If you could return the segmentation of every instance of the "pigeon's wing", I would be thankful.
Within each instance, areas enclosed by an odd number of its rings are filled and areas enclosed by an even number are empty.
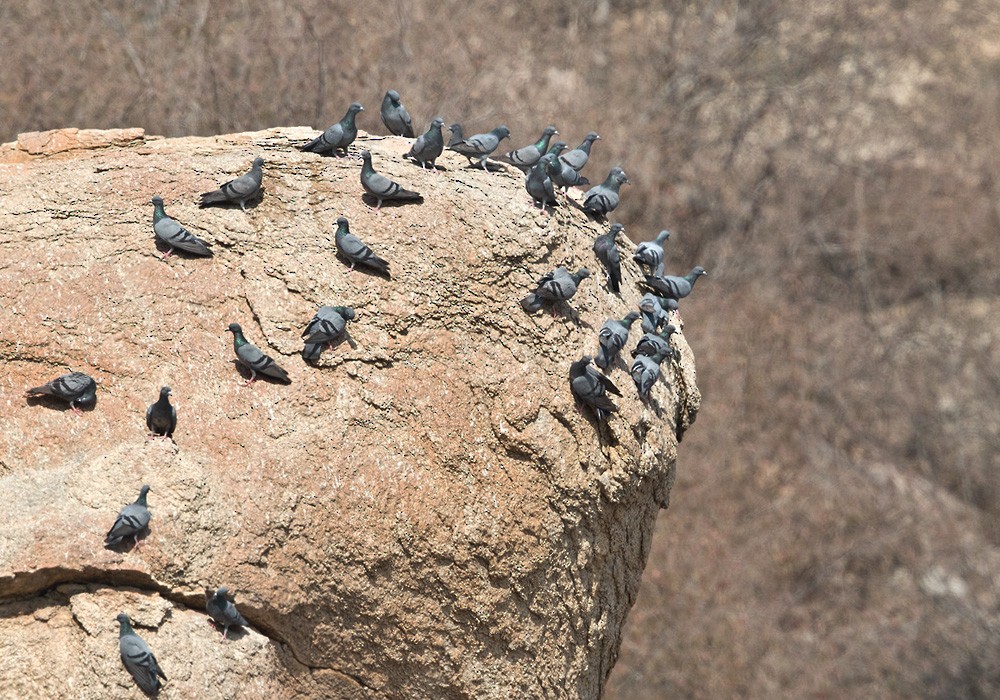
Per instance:
[[[140,637],[134,634],[122,636],[120,642],[120,651],[122,660],[126,668],[142,691],[148,694],[155,694],[160,688],[159,678],[167,679],[151,650]]]
[[[251,343],[249,342],[239,346],[236,351],[237,356],[242,363],[253,371],[262,374],[273,377],[286,382],[290,382],[287,372],[282,368],[271,358]]]

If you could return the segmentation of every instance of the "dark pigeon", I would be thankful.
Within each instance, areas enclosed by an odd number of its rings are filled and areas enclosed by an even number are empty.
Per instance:
[[[455,123],[448,127],[450,132],[450,138],[447,146],[449,149],[464,140],[462,125]]]
[[[581,281],[590,276],[589,270],[585,267],[574,273],[570,273],[565,267],[560,266],[540,279],[534,292],[529,294],[520,301],[523,308],[530,313],[540,310],[546,302],[553,302],[566,301],[574,296]]]
[[[499,145],[500,141],[510,136],[510,131],[506,126],[501,125],[486,133],[474,135],[449,145],[449,149],[464,155],[470,160],[470,164],[478,160],[479,165],[488,171],[486,163],[488,156],[494,152]]]
[[[549,125],[545,128],[540,138],[536,143],[514,150],[508,152],[500,156],[498,160],[509,163],[526,172],[532,168],[548,150],[551,137],[559,133],[554,126]]]
[[[204,207],[212,204],[233,202],[238,203],[243,211],[245,211],[246,203],[256,198],[261,191],[263,158],[259,157],[253,161],[251,170],[246,174],[225,183],[217,190],[201,194],[199,206]]]
[[[539,208],[544,210],[545,206],[551,204],[556,204],[553,184],[550,173],[558,168],[556,156],[552,154],[546,154],[529,171],[525,181],[525,188],[534,201],[539,204]]]
[[[376,172],[372,166],[371,153],[365,149],[361,154],[363,161],[360,177],[362,186],[366,192],[377,200],[376,212],[379,212],[383,201],[423,202],[423,198],[419,193],[408,190],[386,177]]]
[[[643,355],[636,356],[630,370],[630,373],[638,391],[640,397],[644,400],[649,399],[649,393],[653,385],[660,374],[660,364],[663,360],[665,356],[658,353],[651,356]]]
[[[593,247],[594,252],[607,271],[609,289],[616,294],[620,294],[622,277],[619,251],[617,247],[617,238],[624,228],[623,224],[615,223],[610,228],[608,232],[599,236],[595,240]]]
[[[342,216],[337,219],[337,229],[335,235],[335,241],[339,255],[349,261],[351,265],[350,270],[354,270],[356,264],[362,265],[389,276],[389,262],[376,255],[364,242],[350,232],[347,218]]]
[[[571,364],[569,375],[571,390],[575,397],[584,404],[590,407],[599,422],[605,422],[611,413],[617,412],[618,408],[607,396],[606,391],[621,397],[621,392],[606,376],[590,365],[592,358],[588,356],[584,356],[579,360]]]
[[[155,235],[169,247],[163,258],[170,256],[175,248],[179,249],[191,254],[200,256],[211,257],[213,254],[207,243],[194,235],[165,213],[163,199],[155,195],[150,202],[154,205],[153,226]]]
[[[647,293],[642,298],[639,304],[642,320],[641,326],[644,333],[654,332],[669,321],[668,311],[678,309],[676,300],[659,297],[651,293]]]
[[[230,626],[238,626],[245,627],[249,624],[238,611],[230,597],[228,588],[224,586],[219,588],[213,593],[210,588],[205,590],[206,602],[206,611],[215,622],[222,627],[222,641],[225,640]]]
[[[171,388],[165,385],[160,391],[159,399],[147,408],[146,417],[146,424],[151,433],[150,438],[159,436],[171,438],[176,426],[177,418],[175,408],[170,404]]]
[[[590,184],[589,179],[581,175],[580,173],[564,163],[561,159],[558,159],[555,171],[552,176],[554,186],[562,187],[566,191],[573,186],[581,186]]]
[[[425,169],[427,162],[434,169],[436,159],[442,154],[444,147],[442,129],[444,122],[442,118],[437,117],[432,122],[427,132],[416,138],[410,150],[404,157],[413,159]]]
[[[355,312],[352,307],[336,306],[321,306],[301,335],[304,339],[303,358],[308,361],[314,361],[318,359],[324,347],[328,348],[345,333],[347,321],[355,319]]]
[[[118,545],[127,538],[131,537],[137,547],[139,543],[139,537],[148,527],[150,520],[150,513],[147,507],[147,494],[150,489],[149,485],[142,485],[139,496],[135,502],[124,507],[120,512],[112,527],[107,533],[104,543],[106,547],[113,547]]]
[[[656,276],[646,275],[645,281],[648,286],[657,291],[665,297],[677,300],[687,297],[691,292],[696,281],[700,276],[709,274],[702,266],[696,266],[686,276]]]
[[[116,618],[120,625],[119,638],[119,646],[122,662],[141,690],[148,695],[157,695],[161,687],[160,679],[168,680],[149,647],[134,631],[128,616],[124,613],[120,613]]]
[[[614,361],[627,342],[631,326],[641,315],[634,311],[629,313],[620,321],[610,318],[601,328],[598,339],[599,347],[595,360],[595,364],[602,369],[607,369]]]
[[[652,356],[658,354],[676,359],[679,357],[678,351],[672,347],[669,341],[670,336],[676,332],[676,328],[671,324],[667,324],[662,331],[658,333],[654,332],[647,332],[640,340],[636,347],[631,354],[633,358],[642,355]]]
[[[588,162],[592,145],[595,140],[600,139],[600,136],[595,132],[589,132],[581,144],[577,148],[570,151],[561,156],[560,161],[579,173]]]
[[[246,382],[247,386],[251,385],[256,379],[258,373],[275,379],[285,384],[290,384],[291,381],[286,371],[277,364],[274,360],[248,341],[244,336],[240,325],[233,323],[226,329],[233,334],[234,348],[238,361],[251,372],[251,378]]]
[[[586,192],[583,205],[585,211],[599,218],[603,218],[617,207],[619,203],[619,190],[621,185],[629,182],[625,172],[619,167],[615,167],[610,170],[608,177],[603,183],[592,188]]]
[[[313,152],[319,154],[330,154],[340,155],[339,150],[346,156],[348,146],[356,140],[357,134],[356,117],[357,113],[364,110],[363,106],[357,102],[353,102],[349,107],[347,112],[340,122],[332,125],[321,135],[301,148],[300,150]]]
[[[382,121],[391,134],[411,138],[415,136],[411,119],[406,109],[400,102],[400,94],[395,90],[389,89],[382,100],[380,113]]]
[[[664,267],[664,244],[669,238],[671,234],[669,230],[661,230],[654,241],[646,241],[639,244],[633,256],[633,260],[642,267],[644,267],[646,272],[651,275],[656,276],[662,275]]]
[[[33,398],[45,396],[52,396],[68,403],[73,412],[78,413],[83,409],[92,409],[96,404],[96,382],[87,374],[80,372],[71,372],[50,381],[43,385],[27,389],[24,394],[28,398]]]

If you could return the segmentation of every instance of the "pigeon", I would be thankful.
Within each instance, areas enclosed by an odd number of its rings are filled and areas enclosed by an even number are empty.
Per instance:
[[[333,153],[338,156],[338,151],[343,151],[343,155],[347,155],[347,149],[357,136],[357,128],[355,120],[357,113],[364,110],[363,106],[357,102],[353,102],[349,107],[347,112],[340,122],[332,125],[321,135],[301,148],[300,150],[323,154]]]
[[[627,341],[631,326],[640,316],[639,312],[631,311],[621,321],[610,319],[606,321],[599,332],[598,342],[600,346],[594,363],[599,367],[606,370],[615,360]]]
[[[227,330],[233,333],[234,347],[238,362],[251,371],[251,378],[244,384],[248,386],[254,382],[258,373],[271,377],[285,384],[290,384],[291,381],[286,371],[277,364],[274,360],[248,341],[244,336],[240,325],[232,322]]]
[[[580,173],[564,163],[561,158],[557,160],[557,166],[552,177],[554,186],[562,187],[566,191],[572,186],[579,186],[591,184],[589,179],[579,174]]]
[[[172,393],[169,386],[163,386],[160,391],[159,399],[148,407],[146,414],[146,424],[151,433],[151,437],[161,436],[171,438],[176,426],[177,418],[175,409],[168,400]]]
[[[548,150],[551,137],[559,133],[554,126],[549,125],[544,129],[541,137],[536,143],[514,150],[508,152],[499,157],[500,161],[509,163],[526,172],[532,168]]]
[[[547,154],[552,154],[558,157],[566,148],[567,146],[566,142],[562,141],[553,142],[546,153]]]
[[[489,155],[495,151],[501,140],[510,136],[510,130],[505,126],[501,125],[486,133],[474,135],[449,145],[449,149],[466,156],[472,165],[477,159],[482,168],[489,173],[486,163]]]
[[[575,397],[592,409],[599,422],[605,422],[611,413],[617,412],[618,408],[607,396],[606,391],[621,397],[621,392],[609,379],[590,365],[592,358],[585,355],[579,360],[572,363],[569,374],[571,390]]]
[[[335,240],[338,254],[350,262],[350,271],[354,270],[356,264],[363,265],[388,276],[390,274],[388,269],[389,263],[375,254],[366,244],[350,232],[347,218],[342,216],[337,219],[337,229],[335,235]]]
[[[450,132],[450,138],[447,146],[449,149],[460,142],[464,140],[462,125],[455,123],[448,127]]]
[[[589,132],[584,139],[580,146],[564,154],[560,158],[563,163],[579,173],[588,162],[592,143],[601,137],[595,132]]]
[[[318,359],[324,347],[328,347],[345,332],[347,321],[355,319],[355,312],[352,307],[336,306],[321,306],[302,334],[304,339],[303,358],[308,361],[314,361]]]
[[[659,276],[645,275],[646,284],[668,298],[677,300],[687,297],[691,292],[696,281],[700,276],[709,274],[702,266],[696,266],[686,276]]]
[[[625,172],[619,167],[615,167],[610,170],[608,177],[603,183],[592,188],[586,192],[583,205],[584,211],[602,218],[612,211],[618,206],[620,186],[629,182]]]
[[[669,356],[677,359],[679,354],[669,343],[670,336],[676,332],[676,328],[671,324],[667,324],[662,331],[658,333],[654,332],[647,332],[640,340],[636,347],[631,354],[633,358],[642,355],[653,356],[651,355],[660,354],[666,357]]]
[[[205,590],[206,603],[206,611],[214,621],[223,627],[222,634],[222,642],[226,639],[229,626],[248,626],[248,623],[239,612],[229,596],[229,591],[227,587],[221,586],[213,594],[209,588]]]
[[[380,112],[382,121],[391,134],[411,138],[415,136],[411,119],[406,109],[400,102],[400,95],[396,90],[390,89],[385,95],[382,102]]]
[[[96,405],[97,398],[96,393],[97,385],[93,378],[83,372],[71,372],[50,381],[43,385],[27,389],[24,395],[28,398],[47,396],[52,396],[67,402],[74,413],[81,413],[81,408],[90,409]]]
[[[135,545],[139,546],[139,537],[148,527],[150,520],[150,513],[147,507],[146,497],[150,489],[150,485],[142,485],[137,501],[124,507],[120,512],[111,528],[107,533],[104,543],[106,547],[115,547],[128,537],[132,537]]]
[[[606,269],[609,288],[614,294],[620,294],[620,289],[622,276],[619,251],[617,247],[617,238],[624,228],[622,224],[616,223],[611,225],[608,232],[597,237],[593,245],[594,253]]]
[[[148,695],[156,695],[161,687],[161,679],[168,680],[149,647],[133,630],[129,617],[124,613],[120,613],[116,618],[120,625],[119,636],[119,646],[122,662],[141,690]]]
[[[436,160],[442,153],[444,147],[442,129],[444,122],[440,116],[433,120],[426,133],[416,138],[408,153],[404,157],[416,160],[424,169],[429,162],[434,169]]]
[[[678,309],[676,300],[659,297],[651,293],[647,293],[642,298],[639,304],[642,320],[641,328],[645,334],[657,331],[660,327],[668,322],[669,318],[668,311]]]
[[[423,198],[419,193],[408,190],[384,176],[376,172],[372,166],[371,153],[365,149],[361,154],[363,161],[360,177],[361,183],[365,191],[378,200],[374,211],[379,212],[383,201],[407,201],[422,202]]]
[[[653,385],[660,374],[660,364],[665,356],[662,354],[658,353],[651,356],[643,355],[636,356],[630,370],[630,373],[638,391],[640,397],[644,400],[649,399],[649,393]]]
[[[163,199],[155,195],[150,202],[154,205],[153,226],[155,236],[168,245],[168,251],[163,257],[169,257],[175,248],[179,249],[191,254],[201,256],[210,257],[214,254],[206,242],[192,234],[165,213]]]
[[[590,276],[589,270],[585,267],[571,274],[564,266],[560,266],[540,279],[534,292],[529,294],[521,300],[521,305],[527,312],[532,313],[540,309],[546,301],[552,302],[565,301],[574,296],[581,281]]]
[[[529,170],[525,183],[525,188],[534,201],[539,203],[539,207],[544,210],[545,206],[549,204],[556,204],[553,183],[550,175],[558,166],[556,156],[552,154],[543,155],[538,163]]]
[[[262,172],[261,167],[264,163],[264,158],[258,157],[253,161],[251,170],[246,174],[225,183],[217,190],[201,194],[200,207],[204,207],[217,203],[239,202],[241,209],[245,212],[247,202],[252,200],[261,192],[262,178]]]
[[[642,242],[637,247],[633,255],[633,260],[642,267],[646,268],[650,275],[658,276],[663,274],[664,254],[663,244],[668,240],[671,234],[669,230],[661,230],[655,240]]]

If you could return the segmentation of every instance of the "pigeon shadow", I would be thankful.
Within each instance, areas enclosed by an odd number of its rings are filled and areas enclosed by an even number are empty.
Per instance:
[[[397,200],[382,200],[382,204],[378,209],[379,211],[388,208],[392,208],[423,203],[423,197],[419,199]],[[373,210],[376,208],[378,202],[377,198],[367,193],[362,195],[362,201]]]
[[[138,545],[133,537],[129,536],[124,538],[119,542],[115,544],[105,544],[103,548],[121,554],[127,553],[137,548]],[[150,536],[150,527],[147,525],[138,535],[138,541],[144,541]]]
[[[379,277],[387,280],[391,280],[391,271],[385,271],[362,264],[355,264],[350,260],[344,256],[338,251],[335,256],[349,267],[354,264],[353,270],[349,269],[347,273],[361,272],[371,276]]]
[[[156,250],[163,254],[160,259],[165,260],[171,257],[183,259],[209,259],[211,256],[198,255],[184,250],[180,248],[174,247],[172,251],[167,254],[171,247],[157,237],[155,240]],[[213,247],[209,246],[210,250]]]
[[[242,209],[239,202],[229,201],[220,201],[203,204],[199,203],[199,208],[214,208],[231,210],[234,209]],[[261,187],[260,191],[252,200],[248,200],[245,205],[245,209],[249,210],[257,208],[262,201],[266,188]]]
[[[406,161],[425,171],[429,170],[433,171],[442,172],[448,172],[448,169],[441,165],[436,163],[428,167],[421,166],[420,162],[414,159],[409,157],[405,157]]]
[[[581,414],[594,429],[598,437],[600,443],[609,446],[616,446],[618,442],[608,425],[614,414],[610,415],[603,421],[598,420],[594,410],[584,405],[577,398],[575,405],[577,412]]]
[[[261,372],[257,372],[254,381],[266,380],[268,383],[286,386],[291,383],[272,377]],[[253,375],[242,363],[235,359],[230,361],[236,366],[240,375],[249,381]]]
[[[503,172],[507,172],[507,167],[504,163],[495,162],[487,160],[485,166],[485,170],[491,173]],[[471,162],[463,169],[468,170],[477,170],[481,171],[484,170],[484,166],[478,162],[472,163]]]
[[[231,625],[229,628],[224,641],[238,641],[248,636],[250,632],[241,625]],[[209,616],[208,621],[220,636],[221,637],[224,627]]]
[[[29,406],[41,405],[51,410],[66,411],[72,411],[71,405],[64,400],[54,396],[48,395],[40,395],[36,396],[25,396],[26,401]],[[92,406],[77,408],[77,411],[88,412],[92,411],[96,408],[96,404]]]

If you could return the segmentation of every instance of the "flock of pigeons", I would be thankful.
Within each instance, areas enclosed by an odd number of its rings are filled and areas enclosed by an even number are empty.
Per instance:
[[[645,334],[632,352],[631,374],[641,398],[647,400],[664,358],[679,358],[668,339],[677,330],[667,320],[705,270],[698,266],[685,276],[664,275],[664,244],[671,234],[663,230],[655,240],[640,244],[633,255],[651,291],[642,298],[638,308],[619,320],[610,318],[599,331],[597,359],[586,355],[570,365],[570,390],[603,423],[618,409],[606,394],[622,395],[606,374],[626,344],[632,324],[638,319]],[[525,189],[541,209],[557,204],[555,189],[590,184],[581,172],[599,135],[591,131],[577,148],[565,152],[566,142],[549,143],[559,131],[548,125],[537,142],[501,155],[499,160],[526,172]],[[382,121],[392,134],[415,139],[405,156],[423,167],[433,167],[445,148],[442,118],[434,118],[425,134],[415,136],[411,119],[395,90],[387,91],[381,107]],[[120,625],[119,642],[123,663],[144,693],[157,694],[165,677],[148,645],[133,630],[129,617],[123,612],[116,617]],[[311,362],[345,335],[347,322],[356,318],[353,307],[321,306],[304,331],[303,359]],[[536,288],[520,302],[529,314],[556,304],[568,301],[591,272],[585,267],[573,273],[561,265],[538,281]],[[72,372],[25,391],[28,398],[51,397],[67,402],[74,412],[96,406],[97,383],[84,372]],[[176,249],[195,256],[212,257],[212,247],[166,214],[162,197],[152,197],[154,235],[168,247],[163,259]],[[238,204],[242,210],[262,193],[262,158],[257,157],[249,172],[201,195],[199,206]],[[465,138],[460,125],[453,123],[447,148],[468,157],[471,165],[492,172],[487,160],[510,133],[506,125]],[[136,501],[123,508],[105,538],[105,547],[116,547],[131,540],[137,548],[151,520],[146,500],[150,487],[143,485]],[[250,372],[247,387],[260,374],[286,384],[291,381],[286,371],[245,337],[239,324],[231,323],[227,330],[232,333],[237,361]],[[356,115],[365,108],[354,101],[342,119],[300,149],[323,155],[345,156],[357,136]],[[358,264],[389,278],[389,264],[350,231],[347,217],[338,217],[335,238],[337,254],[349,262],[351,271]],[[369,151],[363,150],[360,180],[364,191],[375,201],[378,214],[384,201],[420,202],[423,198],[375,171]],[[601,221],[618,206],[620,185],[630,182],[622,169],[615,166],[603,183],[586,191],[581,209]],[[624,227],[617,222],[595,240],[593,251],[606,270],[609,290],[620,295],[621,263],[616,241]],[[177,423],[176,409],[170,404],[171,389],[164,385],[157,400],[147,408],[146,421],[151,437],[171,439]],[[222,629],[223,641],[230,626],[246,625],[225,586],[216,590],[206,589],[206,611]]]

